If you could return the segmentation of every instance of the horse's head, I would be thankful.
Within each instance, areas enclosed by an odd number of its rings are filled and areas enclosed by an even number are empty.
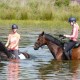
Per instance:
[[[44,37],[44,32],[42,32],[39,36],[37,40],[34,45],[34,49],[36,50],[40,49],[38,48],[41,47],[46,44],[45,35]]]
[[[56,58],[59,59],[57,58],[61,59],[62,57],[61,58],[62,54],[60,56],[59,54],[59,50],[61,54],[62,52],[62,45],[61,41],[54,37],[49,34],[47,34],[43,32],[39,35],[39,36],[37,40],[34,45],[34,49],[37,50],[44,45],[47,45],[50,51],[56,60]],[[58,56],[59,56],[59,57],[58,58]]]

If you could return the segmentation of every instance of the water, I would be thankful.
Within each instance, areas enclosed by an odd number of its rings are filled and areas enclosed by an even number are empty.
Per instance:
[[[20,47],[19,50],[23,52],[28,52],[30,54],[30,58],[26,60],[20,60],[19,62],[9,61],[1,61],[0,64],[0,80],[80,80],[80,75],[79,77],[80,71],[80,60],[79,62],[77,61],[59,61],[53,60],[53,57],[49,51],[47,47],[48,46],[45,46],[36,51],[33,48],[34,42],[35,42],[39,33],[40,33],[39,28],[38,29],[34,28],[35,29],[28,27],[30,28],[26,28],[20,27],[19,32],[21,35]],[[4,44],[6,43],[6,39],[9,32],[9,28],[8,26],[6,30],[5,27],[1,27],[0,32],[0,39]]]

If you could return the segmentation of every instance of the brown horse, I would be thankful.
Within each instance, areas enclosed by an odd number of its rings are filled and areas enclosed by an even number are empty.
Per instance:
[[[42,45],[47,45],[54,58],[54,59],[59,60],[66,60],[66,58],[64,54],[63,53],[63,45],[61,41],[56,38],[55,38],[52,36],[43,32],[39,35],[39,36],[37,40],[34,45],[34,49],[36,50],[40,49],[38,48],[44,46]],[[76,48],[73,48],[71,54],[71,59],[74,60],[80,60],[80,46]]]
[[[9,53],[9,52],[5,46],[1,41],[0,44],[0,60],[4,60],[15,59],[14,54]],[[30,56],[28,53],[24,52],[19,52],[19,58],[21,59],[25,58],[24,59],[31,57]],[[22,57],[21,58],[21,56],[22,56]]]

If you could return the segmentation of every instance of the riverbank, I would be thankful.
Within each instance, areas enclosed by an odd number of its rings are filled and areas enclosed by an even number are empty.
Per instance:
[[[44,31],[50,33],[48,32],[53,33],[55,32],[53,31],[57,32],[65,31],[66,28],[66,30],[71,28],[68,22],[66,21],[52,20],[44,20],[46,21],[42,20],[0,20],[0,25],[2,28],[3,26],[5,30],[6,28],[6,27],[10,29],[11,25],[13,24],[17,24],[19,26],[20,30],[21,33],[23,31],[21,31],[24,27],[25,29],[25,30],[29,32],[30,31],[35,31],[33,32],[40,31],[38,32]],[[57,30],[58,31],[56,31],[56,30]]]
[[[44,27],[48,27],[47,28],[51,26],[55,28],[56,27],[67,27],[69,25],[67,21],[63,21],[55,20],[0,20],[0,25],[3,26],[9,26],[13,24],[16,24],[20,26],[27,27],[31,25],[34,27],[37,27],[38,24],[38,28],[40,26]]]

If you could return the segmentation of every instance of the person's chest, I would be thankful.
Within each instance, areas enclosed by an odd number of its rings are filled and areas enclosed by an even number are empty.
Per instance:
[[[11,35],[9,39],[11,43],[12,42],[16,42],[18,39],[17,35]]]

